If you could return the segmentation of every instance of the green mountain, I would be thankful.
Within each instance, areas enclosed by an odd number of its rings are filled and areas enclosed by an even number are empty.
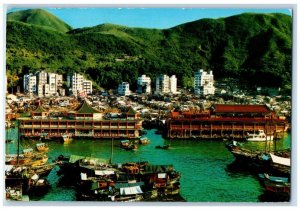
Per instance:
[[[38,26],[26,24],[18,21],[7,21],[7,72],[11,75],[16,75],[20,77],[24,74],[43,69],[49,71],[65,73],[72,72],[81,72],[94,81],[94,84],[106,88],[116,88],[118,83],[122,81],[128,81],[134,90],[136,83],[136,78],[141,74],[148,74],[155,82],[155,76],[160,73],[169,74],[176,74],[180,86],[188,87],[192,84],[190,80],[195,70],[200,68],[213,70],[216,78],[232,77],[240,79],[249,85],[255,85],[275,87],[291,88],[292,36],[292,17],[282,14],[254,14],[247,13],[239,15],[217,19],[203,19],[164,30],[139,28],[133,28],[110,24],[103,24],[93,27],[89,27],[71,30],[64,34]],[[13,86],[18,83],[9,81],[9,86]]]
[[[7,20],[10,21],[18,21],[30,24],[35,25],[41,26],[49,29],[53,29],[57,31],[65,33],[66,32],[72,29],[72,27],[67,24],[66,23],[50,13],[44,10],[40,9],[28,9],[30,10],[25,10],[14,12],[8,13],[7,16]]]

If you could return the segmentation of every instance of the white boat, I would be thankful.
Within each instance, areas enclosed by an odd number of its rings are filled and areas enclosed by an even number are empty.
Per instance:
[[[141,137],[139,141],[139,144],[145,145],[150,143],[150,140],[146,137]]]
[[[64,143],[67,143],[72,141],[72,138],[70,134],[66,133],[64,134],[62,134],[62,138]]]
[[[264,132],[264,130],[259,130],[258,133],[247,133],[246,140],[249,141],[267,141],[265,140],[269,141],[273,140],[274,136],[272,135],[266,135]]]

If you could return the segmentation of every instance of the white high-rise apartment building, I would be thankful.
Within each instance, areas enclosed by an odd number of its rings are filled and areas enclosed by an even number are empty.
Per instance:
[[[63,82],[63,75],[54,73],[48,73],[44,71],[40,71],[35,74],[37,78],[37,94],[39,97],[43,97],[45,96],[47,97],[52,96],[58,94],[58,91],[60,87],[61,89]]]
[[[83,75],[77,73],[73,73],[73,74],[67,76],[67,85],[69,89],[70,93],[77,96],[78,93],[84,91],[86,95],[92,93],[92,81],[90,80],[86,80]]]
[[[43,71],[39,71],[41,72],[36,72],[37,79],[37,83],[40,84],[47,84],[47,76],[48,76],[47,72]]]
[[[86,94],[91,94],[92,92],[92,81],[88,80],[84,80],[82,85],[83,91],[85,91]]]
[[[44,95],[44,85],[47,84],[47,79],[48,75],[47,72],[43,71],[39,71],[41,72],[36,72],[36,74],[35,74],[37,78],[37,94],[39,97],[43,97]]]
[[[49,89],[50,89],[50,85],[49,84],[45,84],[43,87],[44,96],[47,97],[51,96]]]
[[[56,94],[57,90],[56,74],[54,73],[48,73],[48,78],[49,90],[49,94],[52,95]]]
[[[160,75],[156,77],[156,91],[154,92],[159,93],[169,93],[170,91],[170,80],[169,76],[165,75]]]
[[[211,71],[208,73],[204,71],[202,69],[195,71],[194,82],[194,90],[195,94],[204,95],[214,95],[215,91],[214,82],[213,72]]]
[[[61,88],[63,84],[63,75],[59,74],[56,74],[56,84],[57,90],[60,86]]]
[[[24,75],[23,80],[23,84],[24,92],[27,93],[32,94],[37,92],[37,80],[35,75],[31,74],[26,74],[28,75]]]
[[[69,87],[72,94],[77,95],[77,93],[78,91],[82,91],[83,89],[83,79],[84,81],[83,75],[77,73],[73,73],[73,74],[67,76],[67,86]]]
[[[121,82],[123,83],[119,84],[118,89],[118,94],[121,95],[126,96],[131,94],[130,88],[129,87],[129,83],[127,82]]]
[[[137,84],[138,88],[137,92],[140,93],[151,93],[151,78],[146,76],[147,75],[140,75],[142,76],[138,77]]]
[[[170,78],[170,92],[174,94],[177,93],[177,79],[175,75],[172,75]]]
[[[176,75],[173,75],[170,77],[166,75],[158,75],[160,76],[156,77],[156,89],[155,93],[173,93],[173,94],[177,93],[177,80]]]

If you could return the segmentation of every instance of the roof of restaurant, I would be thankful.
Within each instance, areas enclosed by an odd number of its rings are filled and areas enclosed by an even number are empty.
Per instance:
[[[84,102],[76,109],[76,113],[83,114],[87,114],[100,113],[100,112],[93,108],[84,100]]]
[[[128,115],[135,115],[136,113],[136,112],[131,106],[127,112]]]
[[[265,105],[230,105],[220,104],[216,104],[215,106],[214,104],[215,112],[218,113],[270,113],[270,109]]]
[[[43,107],[39,105],[33,112],[35,113],[39,113],[46,112],[46,111]]]

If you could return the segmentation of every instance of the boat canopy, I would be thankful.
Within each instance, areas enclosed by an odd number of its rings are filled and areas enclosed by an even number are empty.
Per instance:
[[[36,174],[34,174],[31,178],[31,179],[36,180],[38,180],[39,176]]]
[[[145,172],[149,172],[147,173],[151,172],[153,173],[160,172],[168,172],[173,170],[173,165],[146,165],[145,168]]]
[[[86,158],[84,156],[72,155],[71,154],[69,161],[71,163],[75,163],[77,161]]]
[[[13,168],[15,166],[11,165],[5,165],[5,170],[6,172],[10,172]]]
[[[81,175],[81,180],[87,180],[87,175],[88,174],[84,173],[79,174]]]
[[[164,179],[165,177],[166,179],[167,174],[165,173],[158,173],[158,178]]]
[[[121,143],[128,143],[130,141],[128,140],[121,140]]]
[[[95,165],[103,165],[108,163],[108,160],[99,158],[91,157],[83,157],[85,158],[81,158],[82,162],[83,163],[87,163]]]
[[[95,175],[102,175],[100,176],[107,175],[111,175],[115,173],[114,171],[104,170],[106,171],[102,170],[103,171],[99,170],[95,170]]]
[[[277,156],[271,153],[270,154],[271,158],[273,163],[276,163],[281,165],[290,166],[290,158],[285,158]]]
[[[38,147],[45,146],[45,143],[37,143],[36,146]]]
[[[140,186],[144,185],[144,182],[137,182],[133,183],[115,183],[115,188],[118,189],[131,187]]]
[[[132,187],[120,188],[120,195],[128,195],[141,194],[143,193],[140,187],[141,186],[134,186],[136,187]]]
[[[33,149],[31,148],[27,148],[29,149],[25,149],[24,148],[23,153],[28,153],[33,152]]]

